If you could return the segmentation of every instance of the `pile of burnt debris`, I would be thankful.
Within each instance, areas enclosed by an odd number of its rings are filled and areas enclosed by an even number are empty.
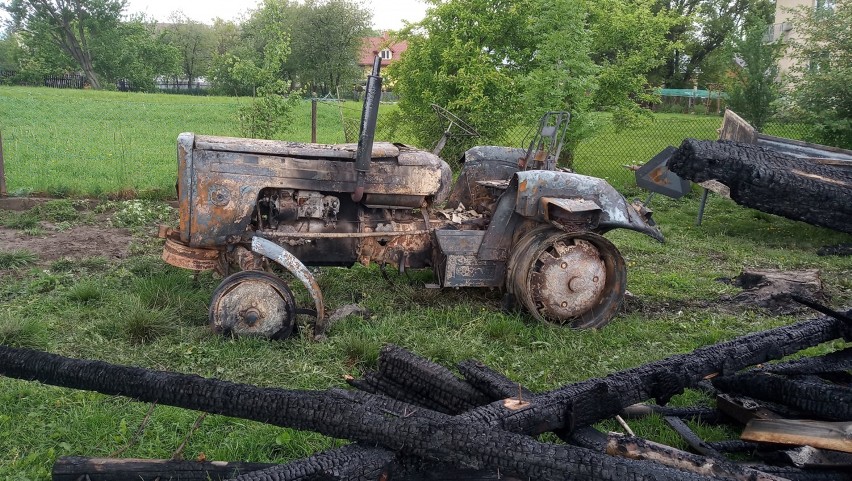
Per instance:
[[[852,341],[852,322],[848,314],[828,312],[827,316],[748,335],[691,352],[542,393],[533,393],[479,362],[470,360],[457,366],[462,376],[396,346],[383,348],[376,372],[347,380],[354,390],[301,391],[258,387],[196,376],[73,359],[36,351],[0,347],[0,375],[92,391],[322,433],[332,437],[351,440],[353,444],[283,465],[77,458],[60,458],[54,467],[53,480],[181,479],[298,480],[400,480],[448,479],[621,480],[852,480],[852,348],[782,363],[766,364],[810,347],[836,340]],[[694,452],[679,450],[630,435],[606,434],[589,427],[603,419],[628,418],[650,414],[661,415],[683,438]],[[745,423],[741,440],[702,442],[684,421],[707,423]],[[703,389],[715,395],[716,407],[664,407],[670,399],[686,389]]]

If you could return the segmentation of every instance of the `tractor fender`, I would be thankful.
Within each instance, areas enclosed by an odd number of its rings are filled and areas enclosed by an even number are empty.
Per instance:
[[[517,172],[511,181],[517,185],[514,209],[516,214],[542,222],[551,223],[553,212],[564,212],[569,215],[600,209],[597,225],[593,230],[600,233],[619,228],[627,229],[643,233],[663,243],[665,237],[651,219],[648,211],[630,204],[623,196],[604,179],[572,173],[556,171],[534,170]]]
[[[296,277],[306,288],[314,301],[316,309],[316,322],[314,326],[314,338],[324,335],[326,327],[326,322],[324,308],[324,302],[322,294],[318,284],[315,278],[303,263],[291,253],[278,244],[263,238],[256,236],[252,238],[252,251],[270,259],[279,264]]]

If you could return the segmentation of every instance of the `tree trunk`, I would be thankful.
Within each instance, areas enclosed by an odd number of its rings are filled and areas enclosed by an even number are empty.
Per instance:
[[[230,479],[244,473],[256,471],[274,466],[266,463],[222,462],[208,462],[165,460],[100,458],[69,457],[59,457],[53,465],[52,481],[77,481],[81,479],[92,481],[113,481],[124,480],[149,481],[169,479],[177,481],[217,481]]]
[[[687,138],[673,156],[669,164],[670,169],[682,177],[698,182],[717,180],[731,189],[731,198],[737,203],[766,212],[852,234],[852,170],[834,166],[817,164],[807,159],[797,158],[754,145],[725,141],[703,141]]]

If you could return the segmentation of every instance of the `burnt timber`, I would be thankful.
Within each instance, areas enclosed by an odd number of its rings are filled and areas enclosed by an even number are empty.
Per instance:
[[[697,182],[716,180],[729,188],[731,198],[739,204],[769,213],[852,234],[852,168],[823,164],[770,149],[759,145],[729,141],[706,141],[686,139],[673,155],[669,165],[670,169],[682,177]]]
[[[646,462],[617,459],[583,448],[542,443],[523,435],[559,429],[566,431],[619,413],[625,407],[653,397],[660,402],[716,373],[729,374],[748,366],[779,358],[825,341],[850,337],[850,329],[841,319],[821,318],[742,337],[601,378],[571,385],[524,400],[502,400],[452,416],[384,397],[353,391],[330,390],[318,392],[263,388],[186,375],[67,358],[29,350],[0,348],[0,373],[7,376],[116,395],[265,422],[274,425],[313,430],[331,436],[380,445],[391,452],[415,456],[431,462],[442,462],[473,468],[498,468],[501,472],[540,479],[561,479],[568,476],[578,479],[707,479],[701,476]]]

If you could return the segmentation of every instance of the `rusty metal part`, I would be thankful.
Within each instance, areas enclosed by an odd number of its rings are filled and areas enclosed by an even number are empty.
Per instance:
[[[252,251],[262,255],[274,261],[284,267],[289,272],[299,279],[308,291],[315,303],[317,316],[314,326],[314,336],[319,336],[323,335],[326,328],[326,322],[324,304],[322,293],[315,278],[303,263],[289,252],[282,247],[266,239],[255,237],[252,240]]]
[[[614,245],[601,236],[589,233],[575,234],[567,233],[548,227],[539,227],[526,234],[518,243],[509,263],[507,286],[510,293],[515,295],[533,316],[544,321],[569,325],[574,328],[594,328],[603,326],[614,316],[624,296],[626,284],[626,271],[623,259]]]
[[[209,308],[209,323],[215,332],[228,336],[249,336],[273,339],[287,338],[292,332],[295,321],[296,309],[293,294],[283,280],[271,274],[261,271],[242,271],[225,278],[214,292]]]
[[[162,259],[167,263],[174,266],[186,269],[197,271],[212,270],[217,268],[222,251],[218,249],[192,248],[182,243],[176,233],[170,233],[166,240],[163,250]]]

